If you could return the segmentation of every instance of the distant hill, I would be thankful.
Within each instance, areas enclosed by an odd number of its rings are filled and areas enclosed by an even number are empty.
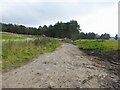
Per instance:
[[[110,40],[115,40],[115,37],[110,37],[109,41]],[[120,40],[120,37],[118,37],[118,40]]]
[[[110,40],[115,40],[115,37],[110,37],[109,41]]]
[[[118,40],[120,40],[120,37],[118,37]]]

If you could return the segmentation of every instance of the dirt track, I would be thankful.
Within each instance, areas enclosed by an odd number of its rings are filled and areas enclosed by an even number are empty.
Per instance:
[[[108,73],[108,72],[104,67],[106,66],[103,66],[110,63],[100,62],[100,64],[97,63],[97,58],[91,56],[87,56],[87,55],[80,51],[78,47],[74,45],[65,43],[67,44],[64,44],[55,51],[51,53],[47,53],[39,56],[40,57],[35,58],[35,60],[21,67],[10,71],[6,73],[3,73],[3,88],[101,88],[110,87],[112,88],[117,87],[118,81],[119,78],[113,74],[113,75]]]

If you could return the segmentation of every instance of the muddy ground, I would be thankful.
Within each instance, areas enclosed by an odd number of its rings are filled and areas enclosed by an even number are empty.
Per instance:
[[[111,64],[105,68],[109,70],[109,72],[116,74],[118,76],[120,76],[120,50],[107,51],[95,50],[82,50],[83,52],[90,56],[94,56],[100,61],[108,62]]]
[[[54,52],[43,54],[36,58],[34,58],[34,61],[27,64],[19,68],[12,70],[9,71],[5,73],[4,72],[2,78],[3,82],[3,85],[2,83],[3,88],[111,88],[116,89],[120,88],[120,79],[118,75],[112,72],[110,71],[112,71],[116,72],[114,68],[112,67],[116,67],[116,64],[112,64],[106,60],[102,58],[100,60],[99,58],[95,56],[89,55],[85,53],[78,48],[79,47],[71,44],[65,43],[64,44],[55,50]],[[95,52],[92,52],[93,55]],[[114,70],[109,70],[109,69],[113,69]]]

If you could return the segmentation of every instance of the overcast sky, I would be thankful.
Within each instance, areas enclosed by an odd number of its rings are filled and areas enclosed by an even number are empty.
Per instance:
[[[0,22],[6,23],[21,24],[26,26],[37,27],[37,29],[39,25],[48,25],[52,24],[53,26],[56,22],[60,21],[67,22],[73,19],[73,20],[77,20],[80,25],[83,32],[94,32],[99,34],[106,33],[110,33],[112,37],[113,36],[118,33],[118,1],[120,0],[0,0]]]

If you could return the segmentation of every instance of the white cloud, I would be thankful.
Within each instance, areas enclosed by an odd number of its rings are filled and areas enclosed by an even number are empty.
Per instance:
[[[23,24],[29,26],[36,26],[40,25],[47,24],[47,25],[56,23],[58,21],[64,21],[64,22],[68,21],[72,19],[76,19],[79,23],[80,24],[83,31],[85,32],[89,32],[104,33],[106,32],[111,34],[113,35],[117,33],[118,33],[118,21],[117,23],[118,17],[118,9],[117,4],[118,0],[1,0],[0,3],[2,8],[0,8],[0,16],[2,13],[3,19],[4,22],[5,20],[5,23],[10,23]]]
[[[82,17],[78,17],[76,18],[80,24],[82,29],[83,29],[84,32],[95,32],[100,34],[105,33],[109,33],[113,36],[118,33],[118,8],[116,4],[115,5],[107,7],[108,8],[103,7],[105,8],[97,8],[94,12],[94,13],[87,14],[87,15]]]

